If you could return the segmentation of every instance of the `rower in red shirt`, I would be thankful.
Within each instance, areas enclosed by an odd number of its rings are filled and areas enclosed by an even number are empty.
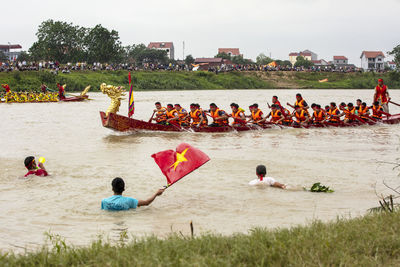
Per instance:
[[[379,79],[378,82],[378,84],[375,89],[375,92],[374,96],[373,103],[377,101],[379,102],[383,109],[386,113],[389,113],[388,103],[390,99],[389,94],[387,90],[388,89],[386,85],[383,83],[383,79]]]
[[[25,178],[26,177],[30,175],[34,175],[43,177],[44,176],[48,176],[48,174],[43,164],[44,163],[39,162],[39,167],[37,167],[35,160],[36,159],[32,156],[28,156],[24,161],[25,167],[28,169],[28,173],[25,174]]]
[[[57,82],[57,86],[59,89],[59,98],[60,100],[65,99],[64,90],[63,86],[62,86],[58,83]]]
[[[281,106],[280,101],[279,101],[277,96],[273,96],[272,98],[272,102],[273,106],[274,104],[282,111],[283,111],[283,107]]]
[[[8,84],[2,84],[2,87],[6,90],[6,94],[7,93],[11,92],[11,90]]]

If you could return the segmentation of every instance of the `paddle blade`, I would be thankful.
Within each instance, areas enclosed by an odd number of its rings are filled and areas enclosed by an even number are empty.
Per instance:
[[[176,151],[170,150],[163,151],[153,154],[152,156],[164,175],[166,176],[168,185],[169,186],[175,183],[204,164],[210,160],[210,159],[205,153],[194,147],[186,143],[181,143],[176,149]]]

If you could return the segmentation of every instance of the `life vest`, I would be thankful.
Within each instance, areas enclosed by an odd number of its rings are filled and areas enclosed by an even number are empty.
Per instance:
[[[238,109],[238,110],[235,114],[233,111],[231,115],[234,120],[233,124],[243,124],[241,116],[240,116],[243,112],[242,110]]]
[[[214,112],[212,111],[210,111],[210,114],[213,119],[214,119],[214,123],[222,125],[226,125],[228,124],[228,120],[226,119],[222,119],[216,120],[217,117],[220,117],[219,114],[220,111],[224,111],[217,108]]]
[[[382,87],[378,85],[377,85],[375,89],[375,97],[374,101],[378,101],[380,100],[382,104],[384,104],[388,102],[388,100],[386,96],[387,92],[387,87],[386,85],[382,85]]]
[[[285,118],[283,121],[284,123],[289,124],[293,121],[292,120],[291,114],[289,110],[285,108],[284,107],[282,111]]]
[[[201,113],[197,108],[194,112],[190,111],[190,116],[192,120],[192,125],[196,125],[200,124],[200,117]]]
[[[254,109],[251,114],[252,118],[253,121],[255,122],[260,120],[263,118],[261,117],[262,111],[259,109],[258,108],[255,112]]]
[[[173,109],[170,111],[167,110],[166,114],[168,119],[173,118],[175,118],[175,113],[178,113],[176,109]]]
[[[339,111],[337,107],[334,110],[330,109],[328,113],[330,122],[338,122],[340,121],[339,117],[334,116],[337,115],[338,115]]]
[[[167,116],[166,111],[168,110],[164,107],[163,107],[158,110],[157,109],[156,116],[157,114],[156,118],[156,122],[162,122],[167,120]]]
[[[307,110],[303,108],[305,107],[304,104],[305,100],[303,99],[299,100],[301,101],[297,101],[296,99],[295,106],[297,105],[303,109],[304,110],[305,110],[306,114],[309,115],[309,114],[308,110]]]
[[[278,108],[276,111],[275,109],[275,113],[272,109],[271,114],[271,122],[276,122],[281,119],[282,114],[280,110]]]
[[[321,108],[319,112],[315,111],[314,110],[313,116],[314,114],[314,122],[319,123],[321,123],[325,118],[325,114],[323,110]]]
[[[181,109],[179,110],[177,110],[179,119],[179,122],[180,124],[189,123],[189,121],[187,117],[187,112],[186,115],[184,111],[185,111],[181,106]]]
[[[378,119],[382,119],[383,109],[380,105],[378,107],[372,106],[372,117]]]
[[[298,123],[302,122],[306,120],[306,115],[305,117],[306,112],[305,110],[301,110],[300,114],[297,114],[299,113],[295,111],[294,113],[295,115],[296,120]]]
[[[203,115],[203,120],[201,121],[201,125],[206,126],[204,125],[208,125],[208,119],[206,114],[200,107],[199,112],[200,110],[202,117]]]
[[[364,114],[365,116],[368,111],[370,109],[367,107],[366,106],[363,110],[362,106],[360,106],[358,112],[358,116],[362,117],[364,116],[365,118]]]
[[[345,118],[349,120],[353,120],[354,118],[355,110],[356,110],[354,106],[351,110],[347,109],[344,109],[343,111],[345,114]]]

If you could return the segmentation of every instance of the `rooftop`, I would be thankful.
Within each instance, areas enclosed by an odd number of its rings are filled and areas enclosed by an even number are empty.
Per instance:
[[[344,56],[334,56],[333,59],[336,60],[348,60],[348,58]]]
[[[385,57],[382,51],[363,51],[360,57],[361,58],[362,58],[364,54],[366,58],[375,58],[379,56]]]
[[[150,49],[154,48],[158,49],[159,48],[172,48],[173,46],[173,42],[150,42],[148,46],[146,47]]]
[[[8,45],[10,44],[4,44],[6,45],[1,44],[0,47],[0,49],[21,49],[22,47],[21,45],[17,44],[12,44]]]
[[[235,56],[239,56],[240,54],[239,48],[218,48],[218,53],[223,53],[230,54]]]
[[[222,63],[223,61],[223,59],[221,58],[196,58],[195,61],[195,63]]]

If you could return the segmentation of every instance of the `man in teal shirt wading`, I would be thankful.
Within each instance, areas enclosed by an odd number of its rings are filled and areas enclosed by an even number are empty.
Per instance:
[[[118,178],[114,178],[111,184],[114,195],[108,198],[103,199],[101,203],[101,209],[108,210],[114,210],[114,211],[134,209],[137,207],[150,205],[154,200],[158,196],[162,195],[165,189],[160,189],[152,196],[146,200],[138,200],[133,198],[127,197],[122,196],[122,194],[125,189],[125,184],[122,178],[116,177]]]

